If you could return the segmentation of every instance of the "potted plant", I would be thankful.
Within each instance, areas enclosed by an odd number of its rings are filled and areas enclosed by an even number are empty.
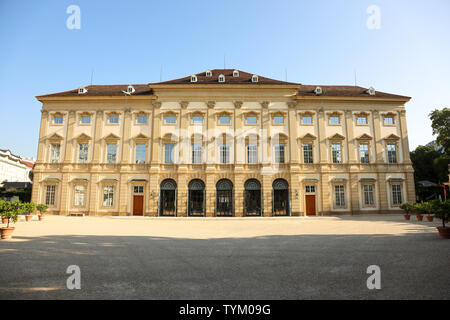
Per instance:
[[[446,200],[448,201],[441,202],[437,202],[433,203],[432,209],[434,214],[437,218],[441,219],[442,223],[442,227],[437,227],[439,233],[442,238],[450,239],[450,227],[445,226],[445,222],[446,224],[450,218],[450,200]]]
[[[47,205],[43,204],[38,204],[36,207],[36,208],[39,212],[38,219],[39,217],[39,221],[42,221],[43,219],[44,213],[47,211],[48,207]]]
[[[413,209],[416,214],[416,217],[418,221],[422,221],[423,219],[423,218],[422,214],[426,213],[427,207],[427,206],[422,200],[422,202],[414,204],[414,205]]]
[[[434,214],[436,206],[439,206],[440,201],[436,199],[427,203],[427,215],[426,217],[428,222],[432,222],[434,218]]]
[[[10,227],[10,223],[11,221],[15,223],[17,222],[18,218],[18,214],[23,212],[23,207],[21,202],[19,201],[15,201],[8,204],[6,210],[2,213],[2,217],[7,218],[7,226],[5,227],[0,228],[1,238],[2,239],[11,239],[12,235],[12,234],[15,229],[14,227]]]
[[[400,205],[400,208],[404,210],[405,212],[404,216],[405,220],[410,220],[410,214],[413,210],[414,206],[414,204],[410,202],[405,202]]]
[[[28,213],[29,214],[25,215],[25,218],[27,222],[31,220],[32,219],[32,215],[36,210],[36,204],[32,202],[28,202],[30,203],[22,203],[24,211]]]
[[[2,221],[3,224],[7,224],[8,222],[8,218],[5,216],[4,218],[4,214],[8,209],[10,203],[4,200],[1,200],[0,198],[0,214]]]

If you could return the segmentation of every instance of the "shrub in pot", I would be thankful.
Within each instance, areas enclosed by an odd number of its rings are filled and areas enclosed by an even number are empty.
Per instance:
[[[414,208],[414,204],[410,202],[405,202],[400,205],[400,208],[404,210],[405,212],[404,216],[405,220],[410,220],[410,214],[413,210]]]
[[[437,227],[439,233],[442,238],[445,238],[450,239],[450,227],[449,227],[444,224],[448,223],[448,221],[450,218],[450,200],[446,200],[448,201],[440,202],[440,201],[433,203],[431,207],[435,217],[439,218],[442,222],[442,226],[441,227]]]
[[[48,207],[47,205],[43,204],[38,204],[36,207],[39,212],[38,219],[39,217],[39,221],[42,221],[43,219],[44,213],[47,211]]]
[[[416,217],[418,221],[422,221],[423,220],[423,216],[422,215],[426,213],[428,208],[426,203],[422,201],[422,202],[414,204],[413,209],[413,210],[416,214]]]
[[[23,204],[19,201],[13,201],[15,202],[10,202],[8,203],[10,204],[5,206],[5,210],[6,211],[2,212],[2,217],[6,218],[8,219],[7,224],[7,226],[5,227],[0,228],[1,238],[2,239],[10,239],[12,236],[12,234],[15,229],[14,227],[10,227],[10,222],[16,223],[18,219],[18,214],[23,213]]]
[[[32,218],[32,214],[34,214],[36,210],[36,204],[34,202],[31,202],[27,203],[23,203],[23,210],[28,213],[25,217],[25,218],[27,222],[31,220]]]
[[[0,214],[2,221],[3,224],[7,224],[8,222],[8,218],[3,216],[5,215],[4,214],[8,209],[10,202],[5,201],[0,199]]]

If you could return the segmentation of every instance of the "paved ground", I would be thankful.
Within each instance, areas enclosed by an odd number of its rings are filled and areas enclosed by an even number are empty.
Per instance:
[[[302,218],[166,218],[70,217],[46,216],[44,221],[18,222],[13,240],[0,240],[0,299],[312,299],[450,299],[450,240],[440,239],[435,228],[438,222],[405,221],[401,215]],[[369,265],[378,265],[381,269],[381,290],[368,290],[366,284],[367,276],[366,270]],[[81,269],[81,290],[68,290],[66,268],[70,265],[78,265]]]

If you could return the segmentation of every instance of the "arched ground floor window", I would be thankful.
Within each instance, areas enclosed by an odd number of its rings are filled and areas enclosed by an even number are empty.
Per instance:
[[[159,216],[176,216],[176,207],[177,185],[175,181],[171,179],[167,179],[162,181],[160,187],[160,193]]]
[[[276,179],[273,183],[273,190],[272,194],[273,202],[273,216],[286,216],[290,214],[289,193],[289,186],[286,180],[282,179]]]
[[[247,216],[261,216],[262,212],[261,207],[262,209],[261,202],[261,185],[259,181],[255,179],[250,179],[245,182],[244,187],[244,214]]]
[[[189,183],[188,188],[188,216],[204,216],[205,212],[205,185],[203,181],[198,179],[194,179]]]
[[[216,216],[233,216],[233,185],[231,181],[227,179],[222,179],[217,182],[216,187]]]

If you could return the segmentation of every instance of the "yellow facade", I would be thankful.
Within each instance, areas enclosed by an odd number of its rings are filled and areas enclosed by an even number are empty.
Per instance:
[[[298,95],[300,84],[206,84],[198,83],[178,84],[150,83],[151,94],[91,95],[87,94],[39,96],[39,100],[43,103],[37,161],[35,166],[32,201],[50,204],[49,212],[64,215],[75,213],[94,215],[142,215],[146,216],[173,215],[179,216],[200,215],[209,217],[227,215],[237,216],[256,215],[324,215],[348,213],[378,213],[397,212],[400,202],[415,201],[413,171],[409,156],[408,138],[404,104],[410,99],[398,96]],[[362,161],[361,148],[366,152]],[[87,93],[95,89],[88,85]],[[388,146],[396,150],[389,154]]]

